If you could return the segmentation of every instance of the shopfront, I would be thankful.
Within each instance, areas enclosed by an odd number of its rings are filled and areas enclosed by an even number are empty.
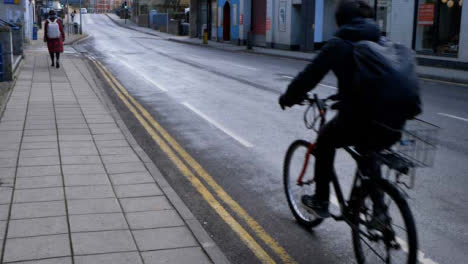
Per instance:
[[[463,0],[419,0],[417,4],[417,14],[415,24],[414,49],[421,54],[438,55],[456,57],[458,56],[460,49],[460,40]]]

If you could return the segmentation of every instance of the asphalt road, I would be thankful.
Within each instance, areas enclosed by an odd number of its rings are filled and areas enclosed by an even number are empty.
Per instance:
[[[119,27],[104,15],[86,14],[84,18],[84,27],[90,38],[78,45],[76,49],[99,60],[150,113],[216,181],[222,188],[280,244],[297,263],[354,263],[349,226],[329,220],[313,231],[304,230],[296,224],[287,205],[282,184],[282,169],[284,154],[289,144],[299,138],[313,140],[316,134],[305,128],[302,121],[303,107],[295,107],[284,112],[278,107],[277,99],[292,77],[305,66],[307,62],[239,52],[235,53],[196,46],[180,44]],[[468,244],[468,199],[466,194],[468,185],[468,86],[421,80],[424,108],[422,118],[441,127],[440,143],[434,168],[419,170],[415,189],[409,191],[409,202],[416,220],[421,250],[424,254],[424,263],[466,263]],[[221,218],[207,204],[117,98],[109,92],[127,125],[137,140],[161,170],[169,182],[233,263],[257,263],[258,259]],[[336,166],[342,185],[350,185],[354,165],[345,154],[340,152],[337,158]],[[336,92],[336,79],[330,73],[316,90],[321,97]],[[258,242],[278,262],[282,261],[262,242]],[[237,219],[248,231],[247,223]]]

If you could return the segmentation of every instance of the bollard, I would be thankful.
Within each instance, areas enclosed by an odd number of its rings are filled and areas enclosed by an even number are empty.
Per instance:
[[[208,44],[208,30],[206,29],[204,29],[203,34],[203,44]]]
[[[34,24],[33,31],[33,40],[37,40],[38,38],[38,25],[36,24]]]
[[[247,34],[247,49],[250,50],[252,49],[253,40],[252,39],[252,33],[250,30]]]

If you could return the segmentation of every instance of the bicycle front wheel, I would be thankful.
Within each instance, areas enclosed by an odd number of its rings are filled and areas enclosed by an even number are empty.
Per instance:
[[[418,250],[416,229],[413,217],[406,200],[399,190],[392,184],[386,180],[378,180],[376,186],[379,192],[383,197],[384,208],[378,209],[379,213],[375,213],[376,207],[373,200],[368,192],[364,191],[357,200],[352,213],[352,234],[354,250],[358,263],[400,263],[415,264],[417,261],[417,250]]]
[[[283,170],[283,177],[286,196],[289,206],[298,223],[305,227],[310,228],[317,226],[324,220],[315,216],[302,207],[301,197],[304,195],[311,195],[315,187],[315,182],[313,181],[315,161],[315,158],[309,149],[312,144],[304,140],[297,140],[291,144],[286,154]],[[298,180],[301,174],[304,175],[302,179],[303,184],[298,184]]]

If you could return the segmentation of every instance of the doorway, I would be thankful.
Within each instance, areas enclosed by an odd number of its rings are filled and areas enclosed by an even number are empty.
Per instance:
[[[266,0],[255,0],[257,1],[252,1],[252,23],[251,28],[254,45],[262,46],[266,46]]]
[[[231,20],[231,16],[230,15],[231,13],[230,8],[231,10],[229,2],[226,2],[223,8],[223,40],[226,41],[230,41]]]

